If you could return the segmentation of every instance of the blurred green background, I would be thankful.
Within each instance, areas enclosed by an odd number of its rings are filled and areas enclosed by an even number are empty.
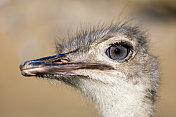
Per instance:
[[[71,88],[60,83],[51,82],[33,77],[27,78],[22,76],[19,70],[19,65],[26,60],[51,55],[55,52],[54,41],[57,37],[63,37],[69,33],[74,33],[77,28],[81,27],[80,24],[84,27],[91,25],[96,25],[100,22],[109,24],[112,20],[117,21],[131,20],[129,19],[133,17],[135,22],[138,23],[148,30],[149,36],[151,43],[151,51],[159,57],[161,73],[161,84],[159,90],[156,104],[155,115],[157,117],[176,117],[176,61],[176,1],[172,0],[94,0],[19,0],[0,0],[0,117],[98,117],[98,114],[92,103],[88,101],[78,92]]]

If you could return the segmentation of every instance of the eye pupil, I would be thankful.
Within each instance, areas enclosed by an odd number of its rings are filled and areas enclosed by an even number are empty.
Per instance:
[[[106,55],[110,58],[114,60],[122,60],[126,58],[128,56],[130,48],[126,45],[118,44],[114,45],[113,45],[109,47],[106,51]]]
[[[118,48],[117,47],[114,51],[115,54],[120,54],[121,50]]]

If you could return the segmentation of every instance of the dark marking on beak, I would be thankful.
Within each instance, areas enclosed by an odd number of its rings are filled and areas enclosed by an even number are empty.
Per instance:
[[[20,65],[21,74],[25,76],[37,76],[43,74],[63,74],[71,73],[71,71],[81,69],[90,69],[107,70],[111,70],[114,68],[108,65],[97,63],[78,62],[73,62],[68,58],[67,57],[67,53],[65,54],[59,54],[51,56],[41,58],[34,60],[27,61]]]

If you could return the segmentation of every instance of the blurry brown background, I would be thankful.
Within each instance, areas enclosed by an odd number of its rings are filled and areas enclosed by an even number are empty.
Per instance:
[[[66,32],[74,32],[82,24],[83,26],[92,24],[95,25],[99,22],[109,23],[113,20],[117,21],[120,20],[122,21],[134,17],[135,21],[147,29],[151,40],[152,52],[159,57],[161,73],[161,85],[159,89],[155,115],[157,117],[176,117],[176,61],[176,1],[172,0],[131,0],[127,1],[113,0],[79,0],[34,0],[0,0],[0,117],[97,117],[99,116],[94,106],[76,91],[68,86],[66,86],[61,83],[50,83],[46,80],[38,79],[34,77],[28,78],[21,76],[19,69],[19,64],[27,60],[54,54],[55,49],[54,44],[54,39],[58,36],[62,37],[68,33]]]

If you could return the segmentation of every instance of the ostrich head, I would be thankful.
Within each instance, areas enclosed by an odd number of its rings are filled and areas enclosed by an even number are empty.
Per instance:
[[[102,115],[106,117],[122,117],[129,116],[127,117],[145,116],[147,117],[152,115],[153,109],[153,105],[155,94],[158,84],[159,80],[159,76],[156,57],[151,55],[148,51],[147,43],[146,38],[142,32],[136,27],[132,27],[124,25],[116,25],[94,30],[84,31],[80,34],[79,34],[74,38],[72,40],[61,46],[56,55],[46,57],[34,60],[26,61],[24,64],[20,65],[20,69],[23,76],[39,76],[43,78],[52,79],[63,82],[74,87],[78,89],[86,96],[96,103],[97,107]]]

